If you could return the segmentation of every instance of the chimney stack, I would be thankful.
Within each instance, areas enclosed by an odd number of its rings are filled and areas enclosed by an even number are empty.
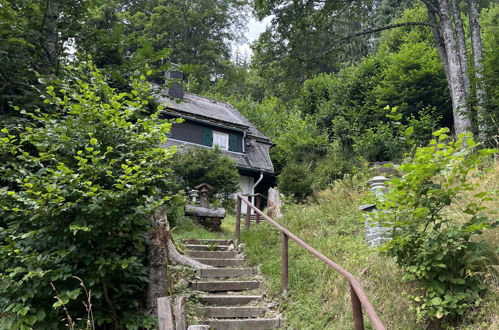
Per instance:
[[[172,98],[179,99],[183,99],[184,96],[183,81],[184,76],[183,72],[182,72],[177,69],[178,65],[174,65],[166,74],[166,81],[169,86],[168,91],[168,95]],[[171,80],[175,80],[172,84]]]

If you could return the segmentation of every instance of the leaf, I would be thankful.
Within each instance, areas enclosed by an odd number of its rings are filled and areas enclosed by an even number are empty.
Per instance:
[[[36,317],[38,321],[41,321],[45,319],[46,315],[46,314],[44,310],[40,310],[36,313]]]
[[[97,144],[98,140],[95,138],[91,138],[90,141],[90,145],[94,145]]]
[[[441,305],[442,301],[443,300],[439,297],[434,297],[431,301],[432,304],[436,306]]]
[[[409,136],[413,134],[414,132],[414,127],[412,126],[407,127],[404,131],[404,134],[405,136]]]
[[[475,197],[480,198],[482,198],[487,196],[491,193],[484,191],[476,194],[475,193]]]

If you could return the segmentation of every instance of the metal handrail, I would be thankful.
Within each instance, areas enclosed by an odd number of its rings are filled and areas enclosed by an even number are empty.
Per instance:
[[[385,328],[368,298],[357,278],[340,266],[313,248],[298,237],[265,214],[254,205],[248,201],[249,200],[239,193],[237,196],[236,221],[236,228],[235,233],[237,242],[240,240],[241,210],[241,202],[243,201],[248,207],[252,209],[260,216],[275,227],[281,231],[281,285],[283,290],[287,292],[288,284],[288,239],[290,238],[307,251],[338,272],[349,282],[355,330],[364,330],[362,311],[363,306],[372,325],[375,330],[385,330]],[[250,228],[249,212],[247,212],[245,227]]]

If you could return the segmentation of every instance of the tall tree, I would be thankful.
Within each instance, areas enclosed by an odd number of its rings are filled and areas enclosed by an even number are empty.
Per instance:
[[[96,62],[101,66],[120,73],[121,79],[117,76],[118,80],[126,81],[127,72],[135,70],[138,63],[148,62],[153,69],[157,69],[156,76],[159,81],[164,73],[166,61],[190,66],[191,80],[191,88],[204,89],[219,75],[226,71],[226,61],[230,60],[232,43],[241,39],[249,7],[247,0],[208,0],[204,1],[186,0],[150,0],[140,1],[114,0],[112,1],[101,1],[92,15],[87,26],[87,33],[76,42],[96,56]]]
[[[1,64],[0,69],[0,114],[12,114],[11,102],[22,104],[27,108],[39,94],[33,86],[37,86],[37,79],[36,72],[45,75],[58,75],[60,61],[68,50],[66,43],[77,35],[82,29],[89,2],[85,0],[25,0],[21,1],[7,0],[0,0],[0,60]]]
[[[375,12],[386,6],[387,0],[357,0],[349,2],[337,0],[309,0],[305,1],[271,0],[267,1],[255,0],[255,10],[261,16],[274,15],[273,25],[256,46],[256,58],[265,66],[272,68],[267,62],[289,62],[292,69],[300,68],[299,61],[314,65],[321,72],[328,72],[331,68],[324,70],[320,67],[321,60],[331,60],[328,56],[338,49],[339,45],[344,46],[344,42],[353,38],[363,37],[368,47],[372,40],[364,36],[388,29],[409,25],[422,25],[431,26],[437,48],[444,66],[453,106],[454,126],[456,135],[472,130],[474,115],[471,108],[470,70],[468,68],[467,36],[463,28],[462,14],[466,14],[470,20],[471,39],[474,71],[476,76],[476,98],[479,105],[484,105],[485,91],[481,83],[482,51],[480,29],[478,22],[478,8],[477,0],[421,0],[427,7],[429,22],[408,22],[383,26],[375,26],[381,21],[372,18]],[[321,30],[328,37],[326,42],[322,42],[312,34],[303,34],[305,27],[310,27],[313,32]],[[330,28],[326,30],[314,24],[324,17],[328,18]],[[310,52],[305,51],[306,56],[302,57],[293,47],[295,42]],[[483,130],[486,123],[482,115],[483,111],[479,110],[478,120],[480,129]],[[340,29],[345,26],[345,21],[361,22],[357,27],[354,23],[348,24],[349,29]],[[284,55],[284,59],[280,60],[273,54]],[[288,52],[284,52],[278,47],[279,43]],[[308,75],[315,72],[305,70]],[[319,46],[314,49],[314,42]],[[264,45],[269,45],[266,49]]]

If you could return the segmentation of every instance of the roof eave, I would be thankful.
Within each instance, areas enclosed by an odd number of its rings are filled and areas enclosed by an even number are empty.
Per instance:
[[[220,120],[211,118],[209,117],[196,115],[185,112],[175,109],[170,108],[166,108],[166,109],[162,111],[166,114],[174,115],[184,119],[211,125],[219,127],[227,128],[235,130],[242,132],[249,132],[249,126],[241,125]]]

